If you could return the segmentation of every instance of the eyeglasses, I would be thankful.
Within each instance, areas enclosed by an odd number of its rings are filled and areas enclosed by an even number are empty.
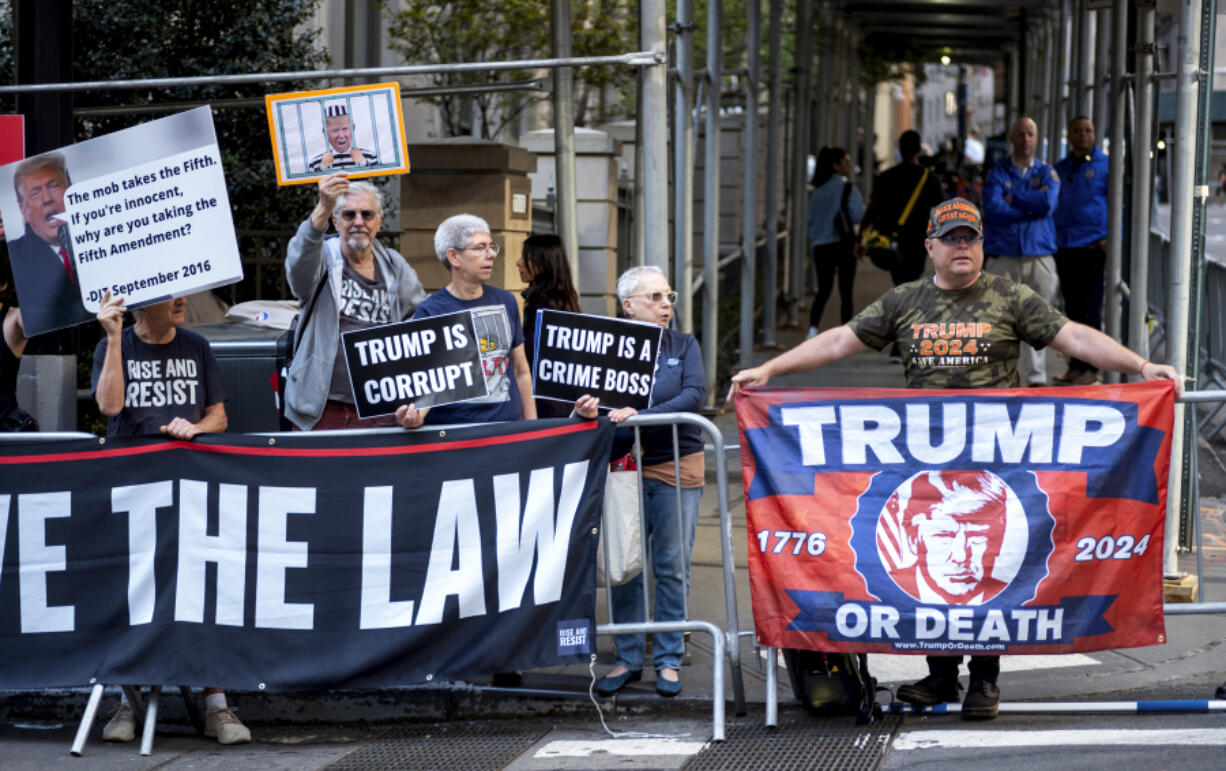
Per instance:
[[[664,299],[668,300],[669,304],[676,304],[678,297],[678,293],[674,291],[666,292],[657,292],[643,293],[632,295],[629,297],[645,297],[650,302],[657,305],[662,303]]]
[[[481,253],[492,252],[497,257],[501,252],[501,246],[495,242],[490,244],[463,247],[462,251],[473,251]]]
[[[363,220],[367,222],[373,221],[378,214],[372,210],[352,210],[346,209],[339,212],[340,218],[346,222],[352,222],[360,214]]]
[[[957,246],[961,245],[974,246],[980,244],[983,240],[982,235],[965,236],[943,235],[937,239],[947,246]]]

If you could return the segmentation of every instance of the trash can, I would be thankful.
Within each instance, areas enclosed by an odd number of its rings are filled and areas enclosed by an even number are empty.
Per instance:
[[[228,432],[245,433],[288,430],[288,424],[283,422],[278,376],[287,362],[291,331],[244,322],[223,322],[198,325],[190,328],[207,339],[218,363],[224,387],[229,398],[227,404]]]

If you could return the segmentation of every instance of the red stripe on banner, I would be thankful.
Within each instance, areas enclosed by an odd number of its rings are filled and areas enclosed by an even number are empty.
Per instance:
[[[420,445],[389,447],[329,449],[317,448],[288,448],[198,444],[190,441],[172,440],[156,445],[93,451],[13,456],[0,456],[0,465],[15,465],[31,463],[64,462],[139,455],[177,449],[233,455],[257,455],[265,457],[290,457],[307,458],[392,456],[500,445],[573,434],[593,430],[598,423],[586,420],[578,423],[533,431],[476,439],[458,440]]]

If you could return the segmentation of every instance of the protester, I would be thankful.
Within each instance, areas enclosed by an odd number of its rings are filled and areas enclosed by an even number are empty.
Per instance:
[[[816,336],[825,305],[832,292],[836,271],[839,279],[840,321],[845,324],[853,315],[853,289],[858,248],[853,225],[864,218],[865,207],[860,193],[847,178],[852,170],[852,159],[844,149],[825,147],[819,152],[813,182],[814,190],[807,208],[807,229],[817,274],[818,285],[817,294],[810,311],[809,337]]]
[[[1059,195],[1060,183],[1056,170],[1034,157],[1039,137],[1035,121],[1022,116],[1015,123],[1009,135],[1012,153],[989,172],[983,191],[983,213],[986,230],[983,250],[987,256],[984,269],[1027,286],[1050,304],[1056,301],[1059,285],[1054,258],[1057,243],[1053,213]],[[1032,386],[1048,385],[1044,355],[1024,342],[1018,365],[1024,384]]]
[[[1106,154],[1096,147],[1094,125],[1088,117],[1080,116],[1070,122],[1068,131],[1070,154],[1055,165],[1055,169],[1061,180],[1058,202],[1054,215],[1058,248],[1055,259],[1065,311],[1069,318],[1101,330],[1108,214],[1107,196],[1109,160]],[[1087,385],[1097,382],[1099,373],[1092,365],[1075,358],[1069,360],[1067,372],[1055,379],[1062,384]]]
[[[382,222],[383,194],[366,182],[351,182],[340,172],[319,180],[319,200],[288,245],[285,267],[288,283],[301,308],[293,358],[289,368],[285,396],[285,416],[300,431],[396,425],[391,416],[365,419],[358,418],[340,333],[406,320],[426,297],[415,270],[399,254],[384,247],[375,240]],[[330,219],[339,235],[324,238]]]
[[[38,426],[34,419],[18,406],[16,389],[21,357],[28,341],[25,333],[22,316],[15,291],[8,251],[4,244],[0,242],[0,324],[2,324],[4,345],[0,349],[0,431],[38,431]],[[4,235],[0,226],[0,239]]]
[[[655,590],[653,621],[683,621],[688,594],[690,561],[705,473],[702,433],[696,426],[676,425],[677,449],[674,457],[674,426],[645,427],[640,429],[645,530],[653,571]],[[641,414],[695,412],[703,405],[706,391],[701,352],[694,336],[667,328],[677,298],[662,271],[656,266],[639,266],[626,271],[617,281],[617,294],[627,318],[659,324],[663,329],[650,405]],[[646,652],[644,635],[613,635],[617,651],[617,664],[596,684],[595,691],[602,696],[612,696],[628,683],[640,681]],[[674,697],[682,691],[679,670],[684,653],[684,637],[682,632],[662,632],[653,634],[653,664],[656,671],[656,691],[663,697]],[[625,584],[611,588],[612,623],[638,623],[646,620],[641,572]],[[576,402],[576,410],[582,417],[595,418],[599,399],[585,395]],[[627,429],[618,432],[613,455],[619,455],[633,443],[635,433]],[[608,418],[615,424],[641,413],[630,407],[610,410]]]
[[[1151,363],[1095,329],[1068,320],[1031,289],[1012,280],[983,271],[983,221],[978,210],[966,200],[952,199],[931,210],[925,242],[935,276],[898,286],[878,299],[846,325],[829,330],[758,367],[734,374],[729,399],[741,388],[765,385],[775,376],[816,369],[841,359],[900,342],[908,388],[994,388],[1019,386],[1018,345],[1024,340],[1039,350],[1050,344],[1058,351],[1093,363],[1097,367],[1140,376],[1145,380],[1170,379],[1181,394],[1182,383],[1173,367]],[[898,698],[914,704],[930,705],[959,699],[958,667],[962,656],[928,656],[929,675],[917,683],[900,688]],[[988,719],[997,716],[999,656],[971,656],[969,685],[961,713],[964,719]],[[976,337],[948,339],[963,351],[974,341],[977,354],[960,357],[923,355],[923,331],[939,323],[946,329],[965,329]],[[976,584],[976,593],[991,592],[992,587]]]
[[[458,214],[439,224],[434,237],[435,252],[441,263],[450,270],[451,281],[419,306],[412,317],[416,319],[464,311],[471,311],[480,349],[487,390],[487,396],[418,411],[412,404],[397,411],[395,420],[409,429],[422,424],[497,422],[537,418],[536,409],[532,395],[532,374],[524,349],[524,336],[516,301],[510,292],[487,284],[501,248],[493,239],[486,221],[472,214]]]
[[[108,417],[107,436],[134,436],[160,433],[179,440],[193,440],[198,434],[223,432],[227,427],[226,398],[219,369],[207,339],[191,331],[179,328],[184,321],[185,297],[142,307],[133,326],[123,329],[123,297],[112,297],[107,290],[96,317],[105,334],[95,349],[92,379],[93,390],[100,412]],[[222,689],[206,688],[205,735],[223,744],[251,742],[251,734],[228,705]],[[125,697],[103,730],[104,741],[127,741],[135,739],[135,717]],[[190,655],[209,655],[196,651]]]
[[[531,368],[534,360],[537,311],[541,309],[559,310],[579,313],[580,309],[577,291],[574,286],[564,245],[560,237],[552,234],[530,235],[525,241],[520,259],[516,264],[520,277],[529,286],[521,293],[524,300],[523,321],[525,358]],[[544,418],[569,416],[572,408],[570,404],[547,399],[535,399],[537,417]]]

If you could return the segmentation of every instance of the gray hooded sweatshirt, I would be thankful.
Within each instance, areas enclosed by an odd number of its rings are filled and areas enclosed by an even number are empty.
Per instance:
[[[285,269],[291,291],[301,304],[300,319],[307,319],[306,324],[298,329],[298,343],[286,378],[286,418],[301,430],[310,430],[317,424],[325,409],[337,350],[340,343],[339,306],[344,259],[338,235],[327,237],[307,220],[303,222],[288,245]],[[415,271],[400,255],[374,242],[374,257],[385,279],[392,304],[390,318],[401,320],[408,318],[427,295]],[[326,275],[329,287],[317,292]]]

